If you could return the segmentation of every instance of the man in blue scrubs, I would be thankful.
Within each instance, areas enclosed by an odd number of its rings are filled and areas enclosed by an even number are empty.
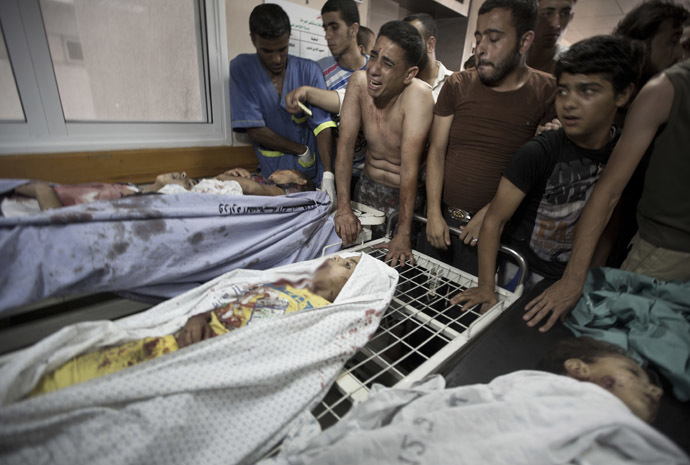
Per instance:
[[[288,54],[290,34],[290,19],[281,7],[274,4],[262,4],[253,9],[249,19],[251,38],[256,50],[256,54],[240,54],[230,62],[230,93],[233,130],[247,133],[254,146],[263,177],[267,177],[277,169],[296,169],[306,174],[316,185],[320,187],[324,171],[333,172],[332,159],[332,129],[335,125],[328,112],[312,106],[313,117],[305,114],[292,115],[286,111],[283,96],[297,87],[306,85],[325,89],[323,74],[315,62]]]

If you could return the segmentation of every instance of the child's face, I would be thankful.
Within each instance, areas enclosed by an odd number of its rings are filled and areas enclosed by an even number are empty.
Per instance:
[[[162,187],[168,184],[177,184],[182,185],[185,189],[189,190],[196,184],[194,180],[190,178],[188,178],[185,172],[180,173],[178,172],[173,172],[169,173],[165,173],[160,175],[156,177],[156,183]]]
[[[269,176],[268,180],[276,184],[289,184],[293,183],[298,184],[304,184],[304,179],[300,175],[293,170],[276,170]]]
[[[589,380],[609,391],[626,404],[635,415],[647,422],[653,421],[656,416],[660,399],[663,393],[662,389],[651,382],[646,372],[634,360],[621,356],[606,356],[598,359],[594,362],[589,364],[590,376]]]
[[[586,146],[592,135],[608,133],[618,108],[626,103],[628,93],[624,92],[617,95],[610,81],[600,74],[578,74],[562,73],[558,81],[557,95],[555,105],[558,116],[568,137],[580,145]]]
[[[354,271],[360,260],[360,256],[344,258],[339,256],[334,256],[323,263],[316,271],[313,280],[313,287],[315,292],[328,300],[332,302],[337,296]]]

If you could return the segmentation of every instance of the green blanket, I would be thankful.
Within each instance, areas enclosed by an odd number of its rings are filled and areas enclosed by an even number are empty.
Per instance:
[[[690,284],[676,281],[664,282],[645,276],[612,268],[597,268],[589,272],[581,298],[564,323],[576,336],[587,336],[615,344],[626,349],[631,357],[643,364],[649,363],[673,384],[673,392],[680,401],[690,400]]]

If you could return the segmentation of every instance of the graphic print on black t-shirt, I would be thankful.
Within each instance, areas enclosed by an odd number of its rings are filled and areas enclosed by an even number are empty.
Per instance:
[[[586,158],[582,158],[557,163],[552,174],[547,180],[544,192],[538,207],[530,242],[530,247],[538,257],[545,261],[567,263],[572,249],[574,227],[587,200],[594,184],[603,170],[603,165]]]
[[[617,139],[617,134],[607,146],[600,150],[583,149],[570,141],[562,129],[558,131],[549,131],[532,139],[517,152],[502,175],[527,195],[512,218],[508,235],[509,242],[525,254],[530,266],[545,277],[554,278],[560,277],[570,257],[572,249],[574,227],[596,182],[603,170]]]

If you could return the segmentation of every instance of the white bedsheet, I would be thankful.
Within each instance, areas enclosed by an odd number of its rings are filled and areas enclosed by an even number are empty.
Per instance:
[[[445,381],[438,375],[428,378],[409,389],[390,389],[375,386],[368,400],[356,406],[337,424],[320,434],[317,422],[306,420],[292,431],[282,445],[280,454],[260,463],[294,465],[311,463],[348,464],[469,464],[506,465],[573,464],[585,465],[646,464],[689,464],[688,457],[669,440],[633,415],[625,405],[613,395],[593,384],[543,372],[521,371],[497,378],[487,385],[475,385],[444,389]]]
[[[209,310],[211,304],[238,284],[274,282],[287,275],[293,282],[311,274],[323,259],[290,265],[267,271],[234,271],[142,313],[116,322],[91,322],[70,326],[14,356],[0,371],[0,463],[84,463],[209,464],[252,463],[277,443],[300,413],[316,406],[348,358],[363,345],[373,333],[394,292],[398,272],[365,254],[335,303],[324,308],[285,315],[273,320],[266,320],[116,373],[28,400],[16,401],[30,391],[42,374],[90,348],[101,347],[150,336],[162,336],[177,331],[191,315]]]

